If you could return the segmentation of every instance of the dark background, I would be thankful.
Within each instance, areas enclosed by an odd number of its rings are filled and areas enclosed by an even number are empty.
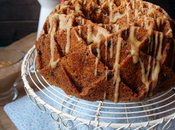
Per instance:
[[[40,10],[40,5],[37,0],[0,0],[0,46],[6,46],[16,41],[33,32],[36,32],[37,30],[38,23]]]
[[[0,0],[0,46],[6,46],[16,41],[33,32],[36,32],[37,30],[38,23],[40,10],[40,5],[37,0]],[[174,20],[175,18],[175,0],[148,0],[148,1],[158,5],[165,9]]]

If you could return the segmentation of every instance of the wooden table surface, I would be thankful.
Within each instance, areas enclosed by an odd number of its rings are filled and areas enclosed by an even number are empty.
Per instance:
[[[5,48],[5,49],[9,49],[13,48],[14,49],[18,49],[23,50],[26,54],[28,51],[35,43],[37,33],[33,33],[25,37],[20,40],[13,43]],[[5,112],[4,110],[4,106],[0,106],[0,130],[17,130],[17,129],[13,123]],[[18,99],[26,95],[25,91],[24,90],[24,86],[23,82],[20,82],[16,87],[18,91],[18,96],[17,100]]]

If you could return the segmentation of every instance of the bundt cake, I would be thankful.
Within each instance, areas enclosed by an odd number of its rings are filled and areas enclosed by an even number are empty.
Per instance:
[[[174,60],[175,62],[175,46],[174,33],[175,23],[165,11],[161,7],[145,1],[139,0],[70,0],[56,6],[47,18],[40,35],[36,43],[38,69],[41,74],[50,84],[62,88],[67,95],[73,95],[78,98],[91,101],[104,100],[109,100],[116,103],[120,101],[140,101],[146,97],[150,97],[158,93],[169,89],[175,85]]]

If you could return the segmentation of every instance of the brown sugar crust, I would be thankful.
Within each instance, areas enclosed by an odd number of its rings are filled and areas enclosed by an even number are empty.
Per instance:
[[[79,98],[91,101],[104,100],[108,100],[116,102],[123,101],[140,101],[146,97],[150,97],[158,93],[166,90],[175,85],[174,60],[175,62],[175,44],[174,35],[175,23],[162,8],[149,2],[134,0],[97,0],[70,0],[56,6],[47,18],[40,36],[36,42],[37,58],[38,69],[42,76],[52,85],[62,88],[66,94],[75,96]]]

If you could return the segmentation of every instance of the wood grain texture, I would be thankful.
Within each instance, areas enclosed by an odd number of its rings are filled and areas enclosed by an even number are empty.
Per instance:
[[[35,44],[37,33],[36,32],[34,33],[30,33],[32,34],[28,35],[25,37],[21,39],[6,47],[5,49],[19,49],[25,52],[26,54],[30,48],[34,45],[35,45]]]

